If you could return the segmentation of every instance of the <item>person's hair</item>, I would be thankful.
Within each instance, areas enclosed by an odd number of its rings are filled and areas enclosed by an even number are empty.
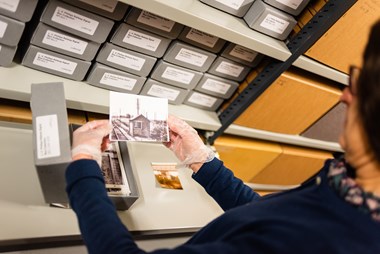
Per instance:
[[[371,27],[370,33],[363,57],[363,63],[361,72],[359,76],[357,88],[358,104],[358,109],[363,121],[363,126],[367,136],[369,145],[377,161],[380,162],[380,20]]]

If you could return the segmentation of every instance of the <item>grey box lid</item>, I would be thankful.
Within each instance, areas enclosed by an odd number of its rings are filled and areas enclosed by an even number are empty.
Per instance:
[[[17,47],[18,46],[13,46],[1,45],[0,43],[0,66],[7,67],[9,67],[12,63],[16,53]]]
[[[105,43],[101,49],[96,59],[96,61],[100,62],[104,64],[133,74],[145,77],[148,76],[151,71],[152,70],[157,59],[153,57],[130,50],[124,48],[110,43]]]
[[[31,40],[31,44],[54,51],[60,53],[77,58],[87,61],[93,60],[101,44],[96,42],[85,39],[66,32],[52,27],[40,22],[34,32]]]
[[[185,99],[189,91],[189,90],[184,89],[172,86],[149,78],[146,82],[141,92],[139,93],[142,95],[147,95],[155,97],[166,98],[167,98],[169,103],[172,104],[178,105],[182,103]]]
[[[178,39],[195,46],[209,51],[215,53],[219,53],[225,44],[226,42],[225,40],[207,33],[201,31],[194,28],[189,27],[185,27],[180,34],[178,38]]]
[[[238,2],[236,1],[227,1],[207,0],[200,0],[200,1],[230,14],[240,17],[244,16],[254,1],[255,0],[243,0]]]
[[[227,99],[231,97],[234,92],[235,92],[239,85],[239,83],[238,82],[216,76],[206,73],[205,73],[195,89],[197,91],[224,99]]]
[[[0,44],[4,44],[10,46],[17,46],[23,33],[25,27],[24,23],[5,16],[0,15]]]
[[[241,81],[245,79],[248,74],[251,68],[247,66],[233,61],[223,57],[219,56],[214,62],[210,68],[209,68],[208,72],[217,76],[229,79],[236,81]]]
[[[289,1],[269,0],[265,0],[263,1],[273,6],[290,14],[294,16],[295,16],[299,15],[302,11],[308,4],[311,1],[309,0],[305,0]]]
[[[91,40],[99,43],[103,43],[107,38],[114,24],[114,21],[101,16],[67,4],[60,2],[56,0],[50,0],[44,10],[40,19],[41,22],[89,40]]]
[[[110,40],[111,43],[118,45],[125,48],[129,49],[158,58],[163,56],[171,41],[171,40],[165,37],[155,34],[149,32],[138,28],[125,23],[121,23],[115,32]]]
[[[262,60],[263,56],[263,55],[255,51],[237,44],[233,43],[230,42],[223,50],[220,55],[236,62],[244,64],[250,67],[255,67]]]
[[[21,21],[25,23],[26,22],[30,21],[36,8],[38,1],[39,0],[21,0],[17,1],[8,1],[5,3],[0,2],[0,14]]]
[[[160,60],[156,65],[151,74],[151,78],[168,84],[180,87],[186,89],[190,90],[194,88],[198,83],[202,77],[203,73],[168,63],[162,60]]]
[[[190,91],[190,92],[187,98],[185,99],[184,104],[192,106],[197,108],[204,109],[208,111],[216,111],[223,102],[224,101],[223,99],[201,93],[194,91]]]
[[[136,8],[132,8],[132,9],[129,13],[126,18],[126,22],[132,25],[157,34],[161,35],[170,39],[176,39],[182,30],[184,26],[181,24],[169,19],[157,15],[147,11]]]
[[[114,91],[134,94],[138,94],[141,90],[146,80],[145,77],[138,76],[125,72],[103,65],[99,63],[95,63],[92,67],[90,72],[86,80],[86,82],[92,85]]]

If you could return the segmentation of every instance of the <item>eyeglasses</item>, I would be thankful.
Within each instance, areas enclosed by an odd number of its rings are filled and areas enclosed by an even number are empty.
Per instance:
[[[352,95],[356,95],[357,91],[357,84],[361,69],[359,67],[355,66],[350,66],[349,71],[349,79],[348,88],[349,90]]]

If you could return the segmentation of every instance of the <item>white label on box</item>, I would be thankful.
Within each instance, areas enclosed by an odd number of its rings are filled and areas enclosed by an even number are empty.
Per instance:
[[[219,81],[210,78],[206,80],[202,86],[203,89],[215,92],[222,94],[226,94],[230,88],[231,86],[230,84]]]
[[[181,70],[174,68],[168,66],[163,73],[162,76],[164,78],[182,83],[187,84],[189,84],[192,80],[195,75],[194,73],[189,72]]]
[[[60,156],[60,144],[58,126],[58,120],[57,115],[47,115],[41,116],[36,117],[36,141],[37,159],[43,159]]]
[[[269,13],[261,23],[260,26],[270,30],[279,34],[283,34],[289,24],[289,22],[283,19],[277,17]]]
[[[96,7],[105,11],[107,11],[111,13],[114,12],[115,9],[117,5],[118,1],[119,0],[80,0],[80,1]]]
[[[123,40],[123,42],[142,48],[148,50],[155,52],[160,44],[161,43],[161,39],[136,31],[130,29],[126,34]]]
[[[208,57],[209,56],[193,51],[188,49],[182,48],[179,52],[175,58],[177,60],[191,64],[199,67],[203,66],[206,61]]]
[[[258,53],[252,50],[245,47],[239,45],[235,45],[235,47],[230,51],[229,55],[230,55],[248,62],[252,62],[254,60]]]
[[[178,96],[180,92],[180,91],[173,89],[169,89],[171,88],[164,87],[154,84],[150,87],[150,88],[147,93],[149,95],[158,97],[162,98],[166,98],[171,101],[175,101]]]
[[[276,0],[277,2],[282,3],[282,4],[294,9],[295,11],[298,8],[303,1],[304,0]]]
[[[242,5],[245,0],[215,0],[220,3],[221,3],[226,6],[236,10],[238,10]]]
[[[208,47],[213,48],[216,44],[219,38],[210,34],[202,32],[202,31],[193,28],[192,27],[188,33],[187,32],[186,38],[190,39],[191,40],[204,45]]]
[[[131,69],[139,71],[141,70],[145,62],[145,59],[126,53],[113,49],[107,58],[107,61],[112,62]]]
[[[129,90],[133,90],[134,87],[137,81],[136,79],[131,78],[124,76],[114,74],[105,72],[107,73],[104,73],[100,81],[101,84],[109,85],[110,86],[124,89]]]
[[[164,31],[169,32],[171,31],[175,24],[175,22],[171,20],[165,18],[146,11],[141,11],[141,12],[137,20],[139,22],[147,25]]]
[[[3,38],[4,35],[8,25],[8,23],[1,21],[0,22],[0,38]]]
[[[216,71],[221,73],[229,75],[235,77],[239,77],[242,72],[244,69],[244,67],[242,66],[236,65],[228,62],[222,61],[218,66],[216,69]]]
[[[202,94],[193,92],[193,94],[189,97],[188,101],[192,103],[204,106],[211,108],[215,103],[217,100],[216,98]]]
[[[52,18],[52,21],[76,30],[86,34],[93,35],[94,35],[95,32],[99,24],[99,22],[79,14],[63,8],[58,6],[55,11]]]
[[[0,0],[0,8],[14,13],[17,10],[20,0]]]
[[[38,51],[33,61],[33,64],[46,68],[61,72],[63,73],[72,75],[77,67],[77,63],[61,58],[39,52]]]
[[[70,36],[60,33],[55,32],[50,30],[47,30],[44,37],[42,41],[45,44],[61,49],[81,55],[83,54],[88,44],[86,41],[80,40]]]

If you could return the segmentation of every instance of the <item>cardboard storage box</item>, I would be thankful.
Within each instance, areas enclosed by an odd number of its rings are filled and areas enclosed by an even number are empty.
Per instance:
[[[117,46],[110,43],[105,43],[101,49],[96,59],[99,62],[109,66],[140,76],[144,77],[148,76],[157,60],[156,58]]]
[[[63,54],[77,58],[87,61],[93,60],[101,44],[91,41],[87,40],[69,33],[56,29],[45,24],[40,22],[34,32],[30,43],[36,46],[44,48]]]
[[[139,93],[142,95],[147,95],[155,97],[163,98],[167,98],[169,103],[172,104],[177,105],[182,104],[189,92],[188,90],[169,85],[149,78],[146,82],[141,92]]]
[[[46,203],[59,203],[68,204],[68,199],[65,188],[66,188],[65,173],[68,164],[72,161],[71,156],[71,138],[72,132],[80,125],[69,125],[67,115],[63,83],[42,83],[40,84],[32,84],[31,93],[31,101],[30,103],[32,111],[34,155],[34,160],[44,198]],[[130,191],[130,195],[116,196],[109,196],[118,210],[126,210],[138,199],[139,195],[136,183],[131,166],[128,150],[125,141],[119,144],[121,160],[123,164]]]
[[[197,108],[204,109],[210,111],[216,111],[222,103],[223,99],[201,93],[194,91],[190,91],[190,92],[187,98],[185,99],[184,104],[192,106]]]
[[[160,60],[156,65],[150,76],[151,78],[164,83],[190,90],[194,88],[198,83],[202,77],[203,73],[171,64],[164,61]]]
[[[103,43],[107,38],[114,24],[115,23],[111,20],[98,15],[59,1],[55,0],[50,0],[44,10],[40,19],[40,21],[51,26],[59,29],[76,35],[86,39],[94,41],[98,43]]]
[[[227,99],[231,97],[234,92],[236,91],[239,86],[238,82],[227,79],[222,78],[206,73],[205,73],[199,83],[196,87],[195,90],[203,93],[218,97],[223,99]]]
[[[182,42],[178,41],[173,41],[173,42],[168,49],[163,58],[166,61],[178,65],[197,71],[203,72],[207,71],[215,59],[216,58],[216,54],[209,52]]]
[[[23,33],[25,26],[26,25],[22,22],[0,15],[0,44],[11,46],[17,46]]]
[[[292,0],[288,1],[270,0],[265,0],[263,1],[270,5],[277,8],[294,16],[298,16],[302,11],[308,4],[310,0]]]
[[[99,63],[95,63],[92,68],[86,80],[90,84],[99,87],[114,91],[135,94],[139,93],[147,78],[138,76],[125,72],[103,65]]]
[[[126,23],[127,23],[153,33],[166,37],[170,39],[176,39],[182,30],[184,26],[183,25],[171,20],[152,13],[147,11],[136,8],[132,8],[132,9],[129,13],[126,18]]]
[[[361,66],[363,53],[367,42],[371,26],[379,19],[380,4],[374,2],[369,0],[362,0],[356,2],[320,39],[304,53],[305,55],[332,68],[336,69],[347,74],[351,65]]]
[[[288,36],[294,27],[297,23],[294,17],[271,6],[265,3],[261,0],[255,0],[251,7],[248,11],[244,17],[245,22],[247,23],[249,27],[255,30],[280,40],[285,40]]]
[[[37,172],[44,197],[46,203],[69,203],[65,189],[66,185],[65,180],[65,174],[66,168],[71,161],[71,144],[68,123],[63,83],[58,83],[50,83],[32,84],[31,91],[31,99],[30,103],[33,117],[33,129],[34,159]]]
[[[38,1],[38,0],[3,0],[1,1],[0,2],[0,15],[3,15],[20,21],[25,23],[26,22],[30,21],[36,8]]]
[[[221,10],[238,17],[243,17],[246,13],[254,1],[255,0],[226,0],[222,1],[218,0],[200,0],[200,1],[209,5],[213,7]]]
[[[338,103],[342,92],[335,82],[310,73],[295,68],[291,68],[285,72],[270,85],[233,123],[245,127],[281,133],[298,135],[304,131]]]
[[[221,49],[222,49],[226,42],[225,40],[207,33],[201,31],[197,29],[189,27],[185,27],[179,36],[178,39],[190,44],[196,46],[214,53],[219,53]]]
[[[289,185],[297,185],[302,183],[314,175],[323,167],[325,160],[332,157],[332,153],[330,152],[314,149],[298,147],[281,144],[282,153],[277,157],[260,172],[249,181],[250,182],[260,184]]]
[[[301,135],[305,137],[325,141],[339,143],[339,137],[343,130],[344,123],[346,114],[346,106],[344,103],[340,102],[329,111],[316,122],[307,129]]]
[[[209,69],[208,72],[217,76],[221,77],[240,82],[244,80],[248,74],[251,68],[247,66],[233,61],[223,57],[219,56],[214,62]]]
[[[127,12],[129,5],[124,3],[117,0],[79,0],[81,1],[75,0],[62,0],[70,4],[89,11],[100,15],[113,20],[118,21],[122,20],[125,16]]]
[[[222,135],[214,141],[214,146],[225,166],[232,170],[236,176],[244,182],[248,182],[277,158],[282,153],[282,149],[280,145],[275,143],[230,135]]]
[[[7,67],[9,67],[12,63],[17,50],[17,46],[13,46],[1,45],[0,43],[0,66]]]
[[[221,52],[221,56],[242,64],[246,65],[250,67],[255,67],[262,60],[263,56],[259,53],[255,51],[237,44],[229,42],[225,49]]]
[[[163,56],[171,41],[170,39],[149,32],[132,26],[125,23],[121,23],[111,39],[110,42],[119,46],[139,52],[145,54],[158,58],[160,58]]]
[[[30,45],[27,51],[22,60],[22,65],[35,69],[74,80],[81,81],[83,80],[89,68],[90,68],[91,62],[85,61],[75,58],[64,55],[58,53],[34,46],[35,45]]]

